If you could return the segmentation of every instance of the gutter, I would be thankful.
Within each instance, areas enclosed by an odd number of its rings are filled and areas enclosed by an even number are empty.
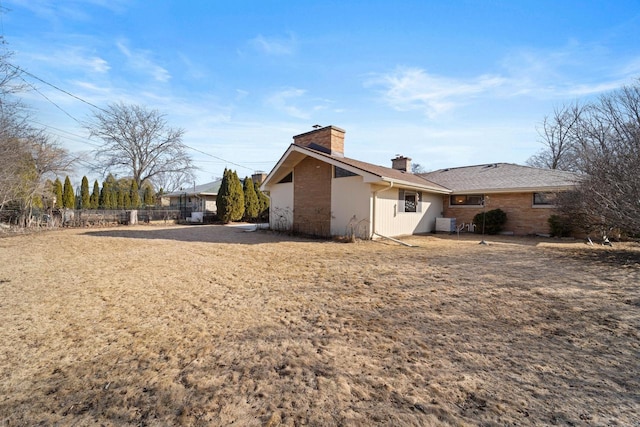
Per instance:
[[[370,237],[373,238],[374,235],[378,235],[381,236],[376,230],[376,215],[377,197],[379,193],[389,190],[394,186],[394,182],[390,180],[389,185],[390,186],[374,191],[373,194],[373,205],[372,232]]]

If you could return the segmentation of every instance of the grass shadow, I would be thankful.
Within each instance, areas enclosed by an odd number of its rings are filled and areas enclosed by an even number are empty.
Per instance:
[[[256,244],[285,242],[306,242],[306,239],[266,230],[258,230],[254,231],[247,227],[215,225],[190,225],[188,226],[178,226],[167,228],[153,228],[155,227],[129,229],[122,227],[104,230],[88,231],[82,234],[87,236],[152,240],[157,239],[190,242],[218,243],[251,245]]]

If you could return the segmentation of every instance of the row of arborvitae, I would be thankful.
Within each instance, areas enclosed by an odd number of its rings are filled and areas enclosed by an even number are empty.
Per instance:
[[[257,220],[262,214],[266,212],[269,206],[269,198],[260,191],[259,185],[250,178],[246,177],[243,184],[238,177],[236,172],[225,168],[220,188],[216,199],[217,215],[220,220],[225,223],[242,220],[253,221]]]
[[[92,193],[89,189],[89,183],[86,176],[82,178],[80,193],[76,195],[68,175],[63,184],[58,177],[54,182],[47,181],[48,190],[45,194],[51,195],[42,200],[41,207],[51,208],[86,209],[135,209],[155,205],[156,195],[151,185],[144,185],[141,192],[135,180],[123,178],[117,181],[110,173],[100,189],[98,180],[94,181]]]

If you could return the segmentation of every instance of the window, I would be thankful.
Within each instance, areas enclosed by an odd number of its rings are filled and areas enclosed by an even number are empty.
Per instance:
[[[483,200],[483,195],[450,195],[450,206],[482,206]]]
[[[334,169],[334,178],[340,178],[353,176],[357,176],[358,175],[354,173],[339,167],[335,166]]]
[[[290,173],[286,175],[283,179],[282,179],[277,183],[291,183],[293,180],[293,174],[291,171]]]
[[[413,194],[405,193],[405,212],[416,212],[416,204],[417,206],[416,199],[416,194]]]
[[[557,194],[552,192],[537,192],[533,194],[533,206],[553,206],[556,204]]]
[[[399,212],[421,212],[422,210],[421,204],[422,198],[422,192],[409,191],[405,190],[399,190]]]

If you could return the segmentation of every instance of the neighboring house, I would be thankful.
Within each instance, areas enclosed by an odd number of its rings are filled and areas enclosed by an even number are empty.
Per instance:
[[[170,208],[179,209],[185,209],[194,212],[213,213],[217,212],[216,202],[216,198],[221,185],[222,180],[218,180],[208,183],[194,186],[190,188],[186,188],[166,194],[163,197],[169,198],[169,204]]]
[[[395,158],[391,169],[344,157],[344,131],[332,125],[296,136],[290,146],[264,181],[261,188],[270,195],[270,224],[273,229],[288,230],[318,236],[355,236],[361,238],[372,238],[378,236],[395,236],[430,232],[434,230],[435,220],[442,212],[443,195],[449,194],[450,190],[419,176],[410,173],[410,159],[402,157]]]
[[[536,168],[505,163],[490,164],[443,169],[419,175],[424,178],[437,183],[453,191],[443,199],[443,217],[455,218],[457,226],[473,232],[472,220],[474,216],[484,210],[501,209],[507,213],[507,221],[504,227],[504,233],[522,235],[549,234],[548,217],[554,213],[556,194],[576,187],[580,175],[570,172]]]
[[[217,208],[216,199],[222,183],[221,179],[215,181],[195,186],[190,188],[186,188],[163,195],[164,199],[168,200],[168,207],[171,209],[178,209],[184,212],[181,217],[193,222],[202,222],[204,217],[208,214],[213,214],[217,213]],[[263,172],[256,172],[251,176],[251,180],[259,184],[267,177]]]
[[[417,175],[411,173],[410,159],[401,155],[393,159],[391,169],[344,157],[344,130],[331,125],[292,137],[293,142],[264,181],[261,188],[270,195],[270,228],[326,237],[333,236],[355,236],[361,238],[391,237],[436,231],[436,218],[455,218],[458,224],[469,223],[475,214],[483,210],[482,201],[487,200],[486,210],[500,208],[507,212],[506,230],[518,234],[548,233],[547,218],[553,213],[553,194],[572,188],[575,184],[577,175],[568,173],[501,163],[497,164],[448,169]]]

